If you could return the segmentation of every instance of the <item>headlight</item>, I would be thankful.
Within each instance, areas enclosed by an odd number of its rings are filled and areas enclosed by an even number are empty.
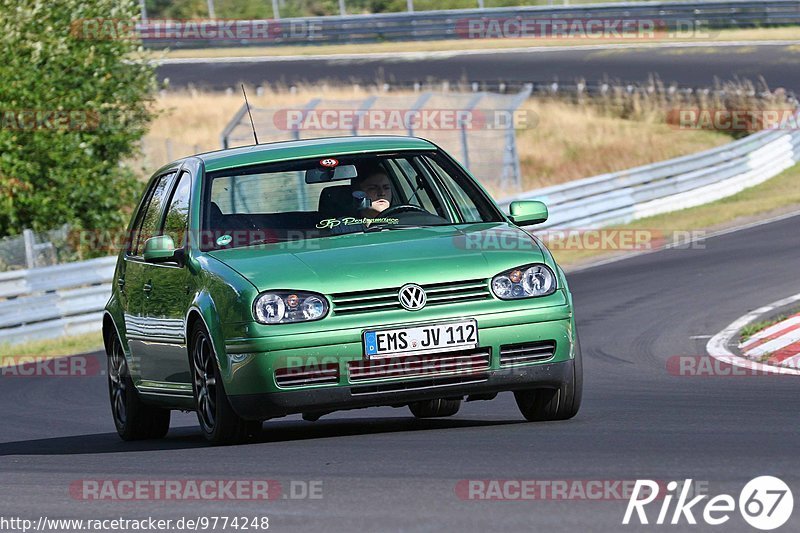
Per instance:
[[[328,309],[328,302],[323,296],[312,293],[289,291],[271,291],[259,295],[254,302],[253,309],[254,315],[257,321],[263,324],[289,323],[318,320],[326,316]]]
[[[494,277],[491,284],[493,293],[499,298],[505,300],[544,296],[551,294],[556,290],[556,279],[551,269],[543,264],[534,264],[513,269],[502,273]]]

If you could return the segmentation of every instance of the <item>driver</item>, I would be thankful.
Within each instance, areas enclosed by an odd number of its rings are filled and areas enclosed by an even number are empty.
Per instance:
[[[353,186],[355,190],[359,190],[364,192],[371,202],[371,206],[360,211],[361,215],[366,218],[374,218],[390,207],[392,200],[392,184],[387,174],[382,170],[376,170],[367,174],[363,177],[358,177],[354,179]]]

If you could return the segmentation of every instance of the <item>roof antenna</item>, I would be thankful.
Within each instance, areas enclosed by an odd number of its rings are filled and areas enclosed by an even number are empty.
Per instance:
[[[254,123],[249,104],[246,94],[245,89],[243,84],[241,84],[242,91],[244,96],[245,102],[250,120],[252,129],[255,142],[255,146],[259,144]]]

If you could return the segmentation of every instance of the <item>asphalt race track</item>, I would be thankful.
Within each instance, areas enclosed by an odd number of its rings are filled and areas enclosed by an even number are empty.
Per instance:
[[[218,449],[205,445],[193,415],[178,415],[166,440],[130,444],[120,441],[113,429],[104,377],[0,377],[0,405],[4,406],[0,428],[0,516],[172,518],[212,515],[268,515],[273,530],[404,531],[617,531],[621,522],[627,501],[463,501],[456,496],[455,485],[463,479],[618,480],[644,478],[665,481],[689,478],[706,483],[710,494],[737,494],[749,479],[768,474],[780,476],[800,497],[799,440],[797,409],[798,383],[794,377],[713,377],[677,376],[666,371],[671,356],[703,354],[708,337],[751,309],[800,291],[800,216],[708,239],[704,249],[660,251],[581,271],[570,276],[585,357],[586,384],[582,411],[572,421],[536,424],[523,422],[509,393],[494,401],[469,403],[452,419],[416,422],[406,409],[381,408],[334,414],[312,424],[294,417],[266,422],[258,443]],[[323,482],[323,499],[309,500],[193,502],[157,501],[79,501],[70,497],[70,483],[83,479],[124,479],[249,478]],[[736,513],[725,526],[671,526],[667,531],[747,531],[746,522]],[[783,530],[799,530],[796,516]],[[630,526],[624,530],[647,531],[654,527]]]
[[[479,82],[552,82],[573,83],[581,77],[591,84],[610,80],[628,83],[645,82],[655,73],[663,82],[688,87],[712,87],[716,80],[750,79],[755,81],[764,78],[772,89],[780,87],[800,92],[800,46],[719,46],[698,48],[653,48],[594,50],[526,51],[496,51],[483,53],[449,54],[427,58],[418,56],[386,58],[340,58],[260,60],[256,61],[214,62],[199,60],[195,62],[162,64],[157,71],[160,80],[168,79],[171,87],[192,86],[213,89],[237,88],[239,81],[255,85],[266,82],[289,84],[318,82],[322,81],[369,84],[384,82],[410,84],[435,80]]]

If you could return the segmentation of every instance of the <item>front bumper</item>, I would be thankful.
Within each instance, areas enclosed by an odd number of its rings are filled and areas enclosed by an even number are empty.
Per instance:
[[[522,316],[475,315],[479,329],[479,350],[487,357],[478,370],[435,371],[424,375],[382,376],[364,378],[353,373],[353,363],[365,361],[360,329],[330,336],[327,344],[277,349],[231,354],[224,384],[234,410],[246,419],[265,419],[303,412],[323,412],[372,406],[401,405],[409,402],[436,398],[478,395],[543,386],[557,386],[571,374],[575,333],[570,306],[550,308],[548,314],[536,316],[541,321],[534,321],[533,313],[528,314],[526,323]],[[336,373],[335,382],[294,386],[278,385],[276,370],[297,367],[333,367]],[[516,363],[501,360],[501,350],[504,346],[551,341],[555,346],[550,357],[532,362]]]
[[[535,387],[557,387],[572,376],[574,360],[560,362],[542,363],[492,370],[482,379],[464,383],[445,384],[425,386],[422,380],[416,380],[420,387],[407,390],[393,390],[389,392],[362,392],[366,386],[344,386],[229,396],[232,407],[242,418],[253,420],[264,420],[299,413],[325,413],[340,410],[382,406],[399,406],[412,402],[446,397],[459,397],[525,389]],[[408,385],[414,386],[414,381],[407,381]]]

